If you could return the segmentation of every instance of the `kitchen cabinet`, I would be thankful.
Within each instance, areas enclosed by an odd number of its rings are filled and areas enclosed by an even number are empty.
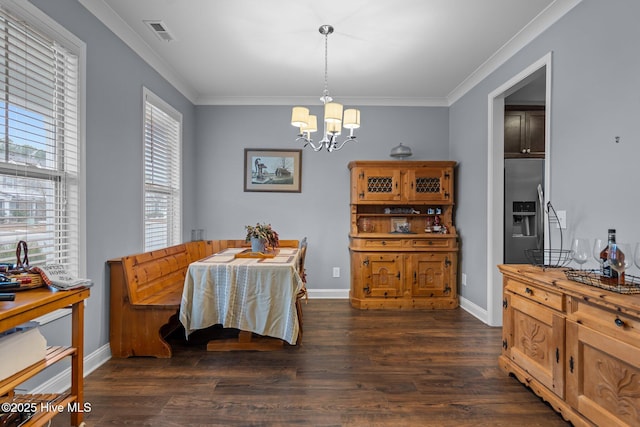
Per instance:
[[[71,425],[76,426],[83,425],[83,412],[91,409],[83,400],[83,366],[84,300],[88,298],[90,291],[86,288],[64,291],[55,291],[48,288],[38,288],[16,293],[15,302],[0,302],[0,331],[4,331],[59,309],[71,306],[71,346],[51,346],[47,348],[46,358],[0,381],[0,394],[2,402],[15,403],[17,408],[27,409],[26,412],[35,412],[23,426],[43,426],[59,412],[58,407],[71,412]],[[68,358],[71,358],[71,372],[70,391],[60,394],[44,394],[32,395],[14,393],[18,386],[50,366]]]
[[[545,111],[544,107],[526,107],[531,109],[524,110],[525,107],[514,107],[517,108],[524,108],[516,110],[510,109],[505,110],[504,126],[504,147],[505,157],[539,157],[544,158],[545,152]]]
[[[640,294],[621,294],[566,279],[563,269],[543,268],[524,265],[502,265],[498,267],[503,274],[503,343],[499,364],[505,372],[512,374],[575,426],[640,426]]]
[[[367,309],[454,308],[458,306],[457,287],[457,272],[458,238],[453,221],[454,196],[453,187],[455,162],[447,161],[356,161],[349,164],[351,176],[351,220],[350,233],[351,279],[350,302],[356,308]]]

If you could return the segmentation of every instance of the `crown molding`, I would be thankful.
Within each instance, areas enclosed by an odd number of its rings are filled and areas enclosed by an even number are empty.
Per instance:
[[[319,96],[315,97],[310,96],[302,97],[243,97],[227,96],[213,97],[205,96],[196,98],[195,105],[235,105],[286,106],[299,105],[318,106],[322,105]],[[367,106],[413,106],[446,107],[449,105],[446,98],[410,98],[388,97],[342,97],[336,97],[335,100],[346,106],[348,105]]]
[[[117,13],[101,0],[78,0],[82,5],[137,54],[190,101],[194,103],[197,98],[197,94],[195,90],[182,79],[170,65],[159,56],[155,52]]]
[[[497,51],[444,98],[357,97],[341,97],[340,101],[344,104],[367,106],[450,106],[498,68],[583,0],[555,0],[511,39]],[[266,97],[202,96],[182,79],[169,64],[157,55],[151,47],[102,0],[77,0],[89,11],[191,102],[196,105],[294,105],[299,104],[312,105],[318,102],[317,98],[305,97]]]
[[[582,1],[583,0],[556,0],[536,16],[534,19],[480,66],[447,96],[449,107],[517,53]]]

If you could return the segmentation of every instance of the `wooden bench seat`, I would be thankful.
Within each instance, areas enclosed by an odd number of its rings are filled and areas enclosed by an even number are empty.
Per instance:
[[[109,260],[110,274],[110,343],[112,357],[149,356],[164,358],[171,357],[172,351],[165,337],[180,326],[178,318],[185,278],[189,264],[230,247],[245,247],[250,245],[243,240],[213,240],[190,242],[152,251]],[[298,247],[298,240],[282,240],[281,247]]]
[[[108,260],[110,271],[110,344],[112,357],[146,356],[171,357],[171,349],[164,337],[179,327],[178,312],[180,306],[185,277],[189,264],[226,248],[241,246],[245,242],[238,240],[218,240],[190,242],[144,253]]]

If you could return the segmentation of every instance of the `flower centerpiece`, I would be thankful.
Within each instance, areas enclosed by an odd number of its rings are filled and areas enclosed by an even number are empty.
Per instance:
[[[279,244],[279,237],[277,232],[271,228],[271,224],[264,224],[256,223],[255,226],[246,225],[245,228],[247,232],[245,241],[252,243],[252,252],[264,252],[265,248],[275,249]]]

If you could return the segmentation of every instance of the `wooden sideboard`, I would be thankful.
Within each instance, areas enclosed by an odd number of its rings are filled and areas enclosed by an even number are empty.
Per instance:
[[[15,395],[21,398],[17,401],[22,403],[22,407],[27,402],[39,410],[28,421],[24,426],[40,426],[45,424],[59,412],[59,408],[66,410],[71,409],[71,425],[76,426],[84,425],[83,421],[83,413],[86,409],[83,398],[83,352],[84,326],[84,300],[90,296],[89,288],[84,288],[66,291],[57,291],[44,287],[16,293],[15,301],[5,302],[0,302],[0,331],[4,331],[59,309],[71,307],[71,347],[52,346],[47,348],[46,358],[5,379],[0,382],[0,394],[2,402],[11,402],[14,397],[14,391],[17,386],[53,364],[71,356],[71,387],[69,392],[63,394],[35,395],[31,401],[29,395]]]
[[[548,403],[567,420],[578,426],[640,426],[640,294],[621,294],[566,279],[563,269],[547,269],[525,265],[499,265],[503,277],[503,347],[499,362],[502,369],[515,377]]]
[[[457,287],[457,275],[458,237],[453,222],[454,194],[454,170],[456,163],[451,161],[354,161],[349,164],[351,175],[351,220],[350,233],[351,275],[350,303],[354,308],[369,309],[454,308],[458,306]],[[427,225],[435,222],[436,214],[442,227],[446,227],[447,232],[426,232]],[[399,232],[392,227],[397,223],[406,224],[405,232]]]

